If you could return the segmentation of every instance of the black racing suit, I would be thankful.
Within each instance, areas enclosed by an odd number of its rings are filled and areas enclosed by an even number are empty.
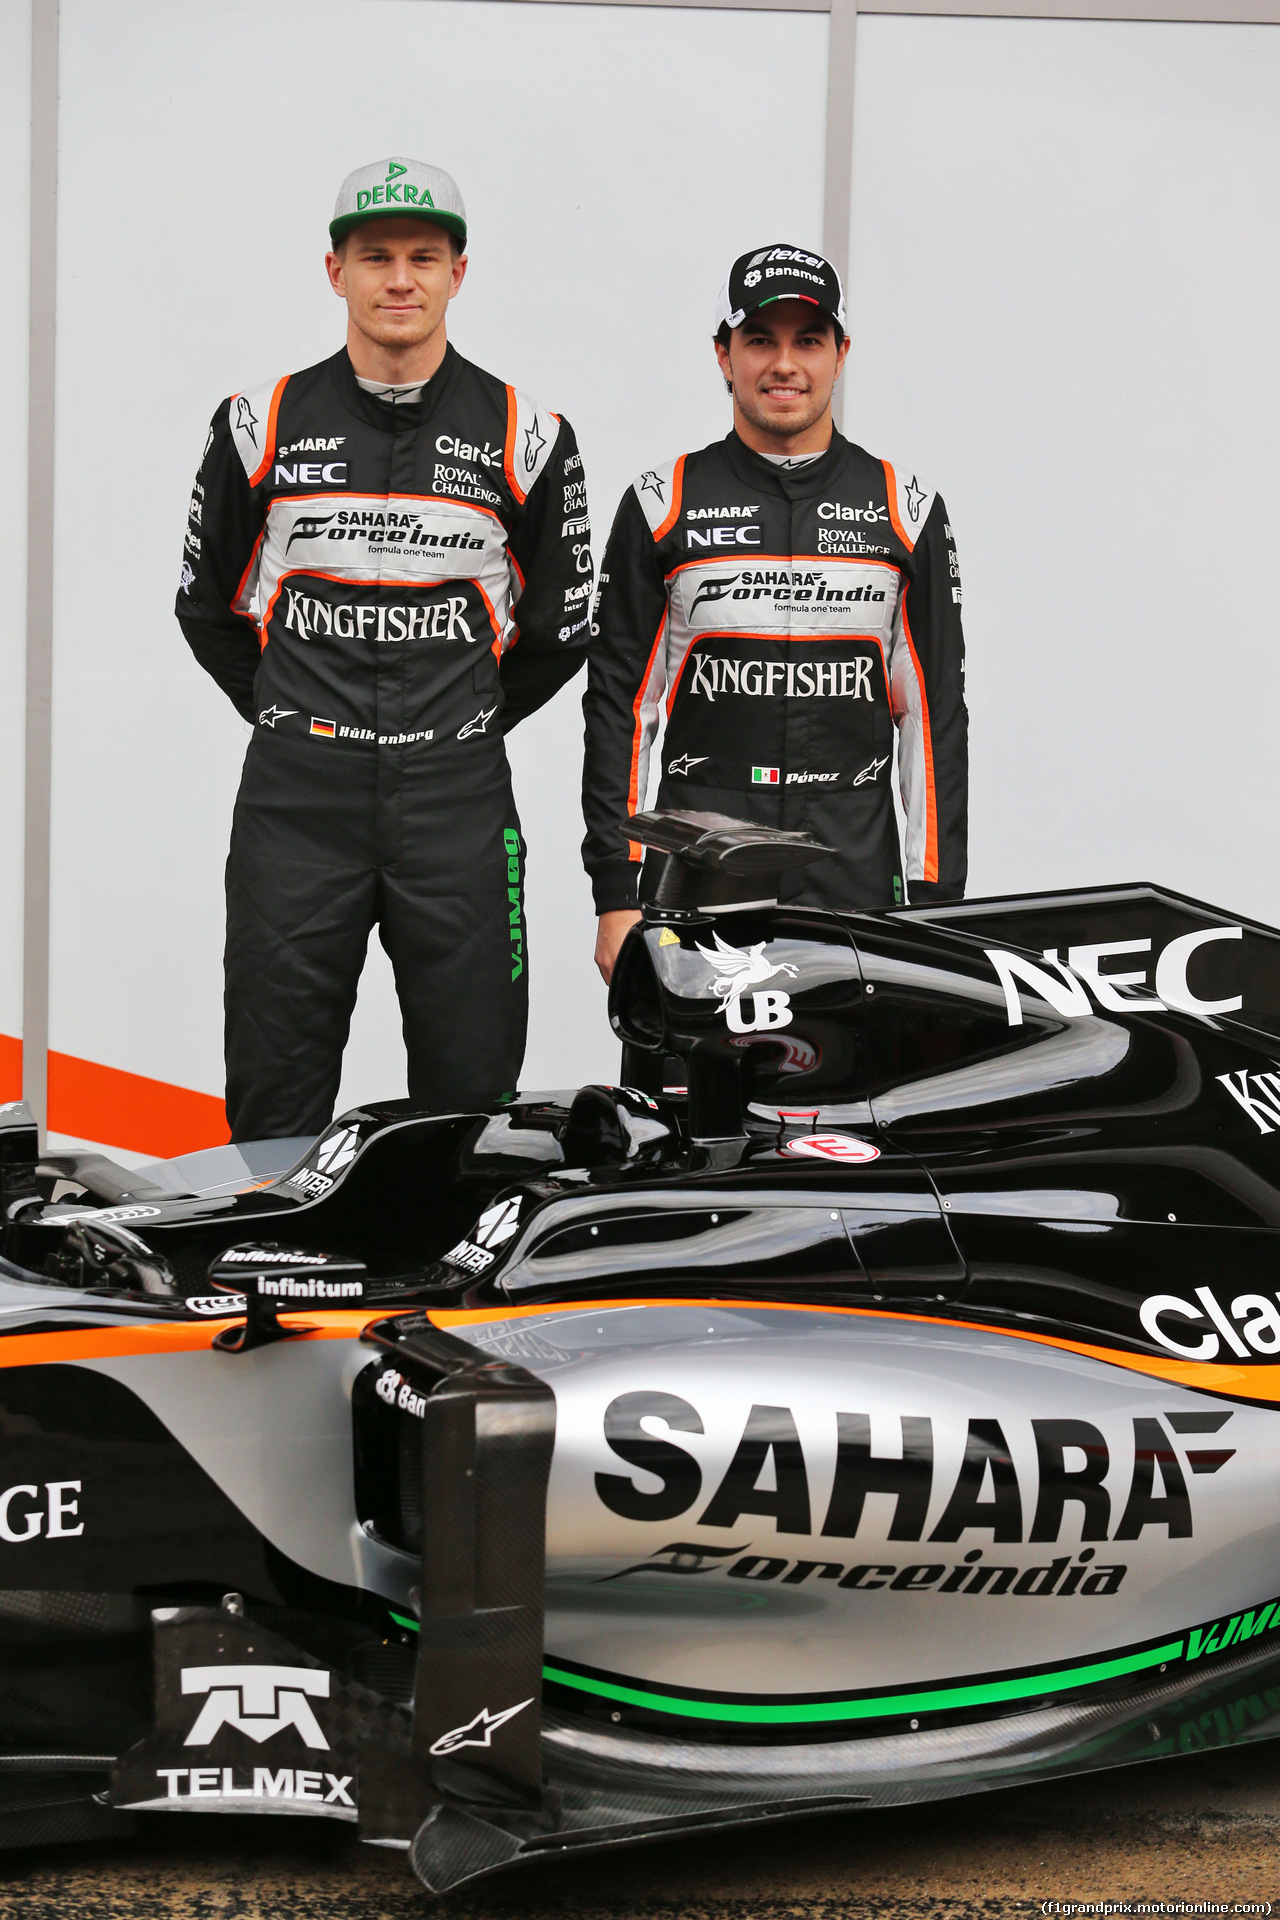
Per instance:
[[[784,469],[756,455],[732,431],[726,439],[641,476],[621,501],[601,570],[589,653],[584,781],[585,857],[598,912],[635,907],[641,847],[626,838],[626,819],[645,804],[650,755],[665,695],[667,720],[658,806],[713,811],[789,829],[807,829],[837,852],[786,877],[782,897],[837,909],[901,904],[904,878],[913,902],[962,896],[967,866],[967,728],[960,582],[952,534],[941,498],[836,433],[827,452],[806,466]],[[905,861],[901,857],[890,784],[895,724],[906,827]]]
[[[246,754],[227,869],[226,1022],[227,1108],[233,1139],[318,1133],[330,1120],[369,930],[376,923],[394,968],[408,1054],[409,1097],[421,1105],[472,1106],[515,1089],[528,1024],[523,849],[502,734],[552,696],[584,660],[591,586],[589,531],[580,458],[570,425],[449,350],[417,405],[392,407],[359,387],[345,350],[319,365],[223,403],[214,417],[194,491],[176,612],[193,652],[255,729]]]

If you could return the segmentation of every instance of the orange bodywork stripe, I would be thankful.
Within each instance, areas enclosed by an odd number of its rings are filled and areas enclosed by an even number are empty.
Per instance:
[[[210,1350],[214,1336],[225,1327],[237,1324],[244,1316],[240,1314],[199,1322],[145,1322],[135,1325],[0,1336],[0,1368],[65,1363],[102,1358]],[[391,1317],[397,1310],[363,1308],[358,1310],[317,1310],[279,1316],[281,1326],[297,1330],[301,1339],[355,1339],[373,1321]]]
[[[638,775],[642,733],[641,708],[657,654],[662,642],[667,622],[669,607],[663,612],[652,648],[633,705],[634,725],[628,796],[628,812],[631,817],[638,809]],[[629,858],[638,863],[643,857],[643,850],[636,841],[628,841]]]
[[[263,480],[274,457],[277,440],[277,428],[279,407],[284,390],[291,376],[286,375],[279,380],[273,392],[269,410],[262,460],[250,479],[249,485],[254,488]]]
[[[1015,1339],[1056,1349],[1194,1389],[1235,1397],[1280,1402],[1280,1365],[1243,1366],[1192,1361],[1132,1353],[1019,1328],[999,1327],[932,1314],[912,1314],[885,1308],[855,1307],[754,1299],[713,1299],[694,1297],[627,1298],[548,1302],[535,1305],[487,1309],[429,1309],[426,1316],[441,1329],[464,1329],[468,1324],[567,1313],[582,1313],[640,1307],[681,1308],[808,1313],[949,1327],[983,1336]]]
[[[231,1139],[222,1098],[50,1050],[48,1057],[48,1125],[55,1131],[164,1158],[226,1143]]]
[[[442,1330],[555,1315],[653,1307],[805,1313],[948,1327],[973,1334],[1013,1339],[1062,1351],[1190,1389],[1261,1401],[1280,1402],[1280,1365],[1246,1367],[1130,1353],[1024,1329],[988,1325],[931,1314],[911,1314],[889,1309],[741,1299],[711,1299],[695,1297],[633,1297],[531,1304],[523,1306],[471,1309],[429,1309],[427,1319]],[[200,1323],[149,1322],[136,1325],[0,1336],[0,1367],[63,1363],[116,1356],[208,1350],[216,1333],[244,1317],[236,1315]],[[370,1323],[417,1309],[369,1308],[313,1310],[279,1316],[282,1327],[296,1328],[301,1339],[356,1339]]]
[[[902,604],[903,630],[914,666],[920,696],[926,791],[926,839],[923,878],[926,882],[938,880],[938,851],[936,794],[929,711],[924,678],[910,629],[907,611],[909,583],[903,589]]]
[[[887,484],[887,502],[890,518],[895,532],[910,552],[914,552],[914,543],[902,525],[897,512],[896,495],[896,478],[893,467],[886,459],[881,461],[885,473]]]

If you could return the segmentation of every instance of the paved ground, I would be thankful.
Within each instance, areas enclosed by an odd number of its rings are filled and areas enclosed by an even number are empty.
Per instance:
[[[1280,1742],[1221,1755],[1165,1762],[1087,1780],[884,1814],[810,1821],[716,1841],[690,1840],[515,1873],[434,1909],[440,1920],[543,1920],[569,1913],[579,1920],[942,1920],[1038,1913],[1047,1901],[1211,1903],[1229,1913],[1239,1903],[1280,1904]],[[400,1855],[362,1846],[343,1828],[269,1820],[151,1816],[131,1842],[0,1856],[0,1920],[315,1920],[424,1920],[432,1913]]]

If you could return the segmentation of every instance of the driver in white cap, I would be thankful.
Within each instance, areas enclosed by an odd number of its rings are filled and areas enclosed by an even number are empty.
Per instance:
[[[321,364],[232,395],[216,409],[193,494],[176,613],[194,654],[253,728],[235,811],[227,879],[225,982],[227,1110],[234,1140],[319,1133],[330,1120],[368,935],[375,924],[395,970],[414,1104],[456,1108],[486,1104],[515,1089],[525,1046],[528,974],[524,911],[524,851],[502,736],[576,673],[584,658],[592,575],[582,464],[569,423],[460,356],[447,340],[446,315],[466,276],[467,215],[455,180],[439,169],[399,155],[353,172],[338,192],[325,267],[347,313],[346,344]]]

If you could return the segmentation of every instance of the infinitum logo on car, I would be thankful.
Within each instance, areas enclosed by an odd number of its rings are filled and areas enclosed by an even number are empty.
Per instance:
[[[357,1279],[328,1279],[321,1273],[307,1275],[270,1273],[256,1276],[258,1298],[318,1302],[362,1299],[364,1291],[363,1282]]]

